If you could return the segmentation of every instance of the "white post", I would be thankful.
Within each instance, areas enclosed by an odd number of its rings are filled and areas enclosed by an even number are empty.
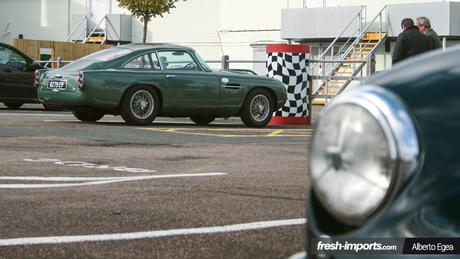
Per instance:
[[[442,49],[445,50],[447,46],[447,42],[446,37],[443,37],[442,42]]]

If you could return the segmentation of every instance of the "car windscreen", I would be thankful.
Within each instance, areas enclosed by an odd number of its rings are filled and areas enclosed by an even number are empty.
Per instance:
[[[76,71],[84,69],[94,64],[99,64],[99,63],[115,59],[128,54],[132,52],[131,50],[122,48],[111,48],[107,49],[93,53],[70,63],[62,68],[63,71]]]
[[[211,69],[202,57],[196,52],[194,53],[196,58],[202,67],[207,71],[211,71]]]

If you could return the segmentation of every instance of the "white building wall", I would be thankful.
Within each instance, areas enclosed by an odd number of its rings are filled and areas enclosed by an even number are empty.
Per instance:
[[[184,2],[179,0],[176,8],[162,18],[156,18],[149,25],[148,42],[168,42],[186,45],[195,48],[208,60],[220,60],[222,54],[229,55],[231,59],[250,60],[254,58],[253,48],[249,45],[264,42],[280,42],[280,32],[233,32],[239,30],[253,30],[280,29],[281,17],[281,8],[300,8],[304,6],[311,7],[333,6],[368,5],[368,19],[372,18],[385,4],[435,2],[436,0],[277,0],[189,0]],[[5,40],[10,43],[20,34],[29,39],[52,40],[64,40],[73,29],[69,24],[72,14],[87,14],[91,9],[96,21],[108,13],[130,13],[120,8],[116,0],[0,0],[0,32],[2,32],[9,21],[11,23],[10,30],[11,34]],[[133,41],[139,43],[142,39],[142,24],[134,18],[133,25]],[[240,67],[251,68],[253,65],[236,65]]]
[[[280,41],[280,32],[234,32],[242,30],[255,30],[280,29],[281,9],[289,7],[300,8],[303,4],[303,0],[194,0],[185,2],[179,1],[176,9],[171,10],[171,14],[165,14],[163,18],[156,18],[149,25],[149,33],[148,42],[170,42],[189,46],[195,48],[206,60],[220,60],[223,54],[228,55],[234,60],[253,60],[253,50],[249,45],[262,41]],[[139,22],[134,23],[138,23],[133,33],[133,41],[141,41],[142,35],[142,28]],[[252,65],[239,64],[237,67],[252,68]],[[220,65],[211,64],[215,67]]]
[[[0,0],[0,32],[3,33],[8,23],[11,23],[9,28],[10,34],[6,39],[7,43],[11,43],[13,38],[18,38],[18,34],[23,34],[24,38],[50,40],[64,40],[67,34],[69,25],[68,16],[68,1],[60,0]]]

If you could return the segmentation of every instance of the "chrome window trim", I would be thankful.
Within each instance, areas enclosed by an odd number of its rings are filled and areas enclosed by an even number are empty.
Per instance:
[[[133,58],[132,58],[125,62],[121,65],[121,70],[125,70],[130,71],[138,70],[143,72],[148,71],[162,71],[161,64],[160,65],[160,69],[155,69],[151,55],[154,54],[156,55],[156,51],[149,51],[151,52],[146,52],[138,55]],[[125,64],[126,65],[135,59],[147,55],[148,55],[149,59],[149,61],[151,64],[152,68],[148,69],[129,68],[125,68]],[[158,55],[157,58],[158,60]]]
[[[365,109],[371,113],[381,126],[390,144],[390,157],[395,170],[387,193],[383,201],[378,207],[361,218],[357,220],[353,220],[338,218],[336,219],[351,225],[361,225],[371,217],[387,208],[395,198],[401,189],[401,186],[415,173],[422,163],[422,148],[414,122],[402,100],[397,96],[391,92],[379,86],[371,85],[365,85],[356,90],[352,90],[344,93],[337,97],[326,107],[321,111],[319,124],[322,116],[335,107],[345,104],[351,104],[359,106]],[[338,216],[331,214],[335,217]]]
[[[169,71],[173,72],[177,71],[184,72],[209,72],[211,71],[206,71],[197,60],[197,59],[193,53],[187,50],[179,49],[161,49],[156,51],[157,57],[160,58],[160,54],[158,53],[165,52],[183,52],[190,55],[192,59],[195,63],[198,69],[196,70],[173,70],[164,68],[161,64],[161,62],[160,61],[160,66],[161,66],[163,71]]]

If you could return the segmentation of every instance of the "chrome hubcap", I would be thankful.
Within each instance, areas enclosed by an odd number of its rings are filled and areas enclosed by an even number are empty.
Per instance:
[[[270,104],[268,98],[264,95],[260,94],[255,96],[252,100],[250,107],[251,115],[254,120],[260,122],[266,120],[269,115],[270,109]]]
[[[154,109],[154,99],[151,93],[145,90],[140,90],[136,92],[135,92],[132,97],[130,101],[130,105],[131,111],[134,116],[139,119],[147,119],[153,113]]]

